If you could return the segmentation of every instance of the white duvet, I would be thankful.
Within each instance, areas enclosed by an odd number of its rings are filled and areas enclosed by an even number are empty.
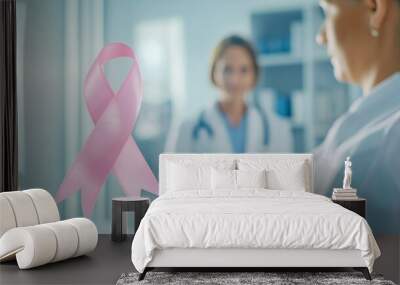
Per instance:
[[[380,255],[380,251],[365,219],[354,213],[341,207],[323,196],[306,192],[257,189],[242,189],[238,191],[220,191],[216,192],[200,191],[183,191],[167,193],[156,199],[151,205],[140,225],[135,235],[132,246],[132,261],[136,269],[141,273],[152,258],[155,249],[176,248],[259,248],[322,249],[359,249],[367,267],[372,272],[374,260]]]

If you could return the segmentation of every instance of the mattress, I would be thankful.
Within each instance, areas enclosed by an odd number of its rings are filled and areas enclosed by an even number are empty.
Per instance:
[[[372,271],[374,260],[381,254],[366,220],[360,216],[334,203],[329,199],[320,195],[306,192],[257,189],[243,189],[239,191],[221,190],[217,192],[196,190],[191,190],[165,193],[154,201],[143,219],[135,235],[132,245],[132,261],[137,271],[142,272],[153,258],[156,250],[177,248],[182,249],[283,249],[321,249],[344,250],[359,250],[367,267]]]

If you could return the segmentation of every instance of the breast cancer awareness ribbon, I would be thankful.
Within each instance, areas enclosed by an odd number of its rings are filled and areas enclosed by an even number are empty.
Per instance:
[[[60,202],[80,190],[83,213],[87,217],[91,215],[98,195],[110,172],[116,176],[126,196],[140,196],[141,189],[158,194],[158,183],[131,134],[140,110],[143,94],[141,76],[137,59],[132,49],[123,43],[113,43],[104,47],[100,52],[91,67],[85,79],[84,86],[84,94],[87,108],[95,125],[81,150],[69,170],[62,183],[56,196],[56,201]],[[133,60],[132,65],[118,92],[114,93],[108,82],[104,73],[104,63],[119,57],[127,57]]]

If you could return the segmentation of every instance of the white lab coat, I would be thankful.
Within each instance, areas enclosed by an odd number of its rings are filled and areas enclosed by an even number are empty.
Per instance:
[[[321,146],[317,148],[314,154],[316,170],[315,175],[315,191],[322,194],[330,195],[333,187],[342,187],[344,171],[344,162],[347,156],[351,157],[353,170],[352,187],[358,189],[358,196],[367,198],[367,219],[374,232],[400,234],[400,73],[396,73],[374,88],[368,96],[364,96],[353,103],[348,112],[343,115],[333,124]]]
[[[211,128],[213,132],[213,135],[209,135],[205,128],[200,129],[196,140],[193,136],[193,131],[199,120],[199,116],[197,116],[193,119],[183,122],[179,127],[177,132],[171,134],[167,145],[166,152],[179,153],[233,153],[233,148],[229,136],[229,134],[219,110],[217,104],[214,104],[204,111],[204,120]],[[264,131],[261,116],[255,108],[249,104],[248,107],[247,129],[246,127],[247,134],[246,139],[245,152],[252,153],[258,153],[267,151],[268,146],[264,144]]]

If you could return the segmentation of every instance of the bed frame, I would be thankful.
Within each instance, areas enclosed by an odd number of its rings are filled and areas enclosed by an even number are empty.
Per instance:
[[[340,250],[318,249],[266,249],[230,248],[218,249],[212,248],[208,249],[186,248],[169,248],[171,249],[156,250],[152,260],[145,269],[139,276],[139,280],[143,280],[147,272],[151,270],[165,268],[203,269],[210,270],[222,268],[237,271],[259,270],[284,268],[289,270],[299,268],[308,268],[311,270],[317,268],[324,268],[329,269],[346,267],[361,271],[367,280],[371,280],[371,276],[359,250]],[[256,158],[305,160],[309,167],[309,182],[306,191],[313,192],[313,182],[314,172],[312,154],[161,154],[159,162],[159,191],[160,195],[165,193],[166,177],[166,162],[170,161],[188,159],[215,160],[222,159]]]

